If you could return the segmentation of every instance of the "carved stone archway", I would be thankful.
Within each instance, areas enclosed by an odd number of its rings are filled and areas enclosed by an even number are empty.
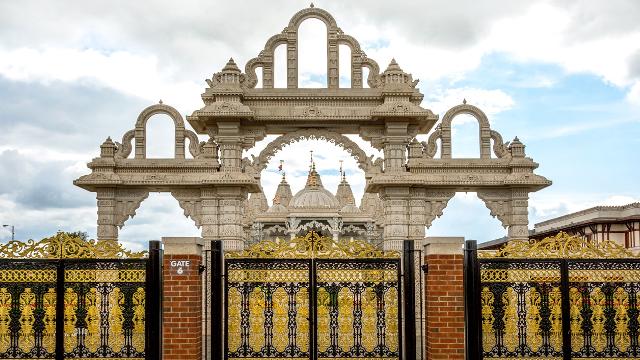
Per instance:
[[[527,216],[528,194],[548,186],[551,182],[533,172],[538,165],[525,155],[524,146],[516,137],[511,143],[504,143],[499,133],[491,129],[486,115],[477,107],[464,103],[451,109],[425,143],[418,142],[414,137],[430,133],[439,117],[421,105],[423,98],[414,79],[393,60],[382,73],[375,60],[369,59],[356,40],[342,31],[330,13],[312,6],[296,13],[282,32],[271,37],[257,57],[248,61],[244,74],[232,59],[207,81],[208,85],[201,97],[205,105],[186,118],[195,131],[185,129],[182,117],[173,107],[158,103],[142,111],[134,129],[124,134],[121,144],[107,139],[101,146],[101,155],[87,164],[93,173],[79,178],[73,183],[98,195],[98,239],[117,239],[117,230],[135,210],[150,191],[170,191],[185,212],[200,227],[205,240],[223,239],[228,250],[244,247],[243,214],[247,193],[260,192],[259,174],[274,153],[286,144],[298,139],[321,138],[343,147],[356,159],[368,180],[365,191],[379,194],[384,203],[384,238],[387,249],[395,251],[404,239],[421,240],[434,218],[441,215],[449,199],[458,191],[475,191],[508,230],[509,238],[522,239],[527,237],[528,221]],[[307,18],[321,19],[327,26],[327,89],[298,89],[298,27]],[[169,115],[176,125],[175,156],[171,159],[146,159],[146,120],[158,112]],[[462,113],[473,115],[480,123],[480,159],[451,159],[451,120]],[[275,89],[273,82],[273,55],[276,47],[282,44],[287,46],[287,89]],[[351,87],[339,88],[339,47],[343,43],[351,48]],[[385,154],[381,160],[372,161],[346,134],[356,134]],[[243,157],[243,153],[269,134],[279,136],[252,161]],[[363,67],[369,69],[368,88],[362,86]],[[262,68],[262,88],[257,88],[256,68]],[[194,159],[185,159],[185,138],[190,140],[189,150]],[[208,142],[199,142],[196,133],[209,136]],[[441,145],[441,158],[435,159],[439,141]],[[135,141],[135,158],[129,158]]]

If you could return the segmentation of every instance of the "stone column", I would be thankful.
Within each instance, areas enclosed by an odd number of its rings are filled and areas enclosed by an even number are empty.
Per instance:
[[[212,240],[219,240],[218,215],[218,210],[219,202],[217,196],[216,188],[206,188],[201,190],[201,235],[205,243],[205,249],[209,250],[209,245]]]
[[[97,240],[118,240],[118,228],[116,222],[116,201],[115,196],[116,188],[104,188],[98,190],[96,193],[98,210],[97,212],[98,216],[97,223]]]
[[[402,172],[406,171],[405,165],[406,163],[406,158],[407,146],[410,140],[407,135],[407,128],[408,124],[404,122],[390,122],[385,124],[386,130],[385,128],[386,135],[383,141],[384,165],[384,172]]]
[[[426,210],[426,202],[425,204],[426,190],[423,188],[414,188],[410,190],[411,192],[411,196],[409,202],[409,220],[408,239],[415,241],[421,241],[425,238]]]
[[[464,360],[465,323],[464,316],[464,290],[463,273],[464,259],[463,250],[464,238],[458,237],[427,237],[425,243],[425,261],[427,268],[425,287],[426,331],[426,360]]]
[[[218,189],[219,204],[218,211],[219,216],[218,231],[218,238],[223,241],[223,250],[228,251],[236,251],[244,249],[245,241],[245,235],[242,222],[243,218],[244,202],[247,198],[247,193],[242,187],[225,187]]]
[[[410,187],[385,187],[380,193],[384,206],[384,222],[383,245],[384,250],[402,251],[402,247],[403,241],[409,239],[409,209]]]
[[[511,206],[511,220],[508,229],[508,236],[509,240],[528,240],[529,236],[528,223],[528,193],[527,189],[515,188],[512,189]]]
[[[202,283],[199,269],[202,259],[202,239],[195,237],[163,237],[162,241],[164,245],[163,276],[163,360],[202,360]]]

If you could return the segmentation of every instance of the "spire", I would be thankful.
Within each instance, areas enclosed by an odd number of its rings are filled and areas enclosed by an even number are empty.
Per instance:
[[[286,180],[285,174],[283,171],[281,181],[278,186],[276,193],[273,200],[273,204],[281,204],[284,206],[288,206],[290,201],[293,196],[290,186]]]
[[[307,181],[305,187],[323,187],[323,185],[321,181],[320,174],[316,171],[316,167],[315,162],[313,158],[313,150],[311,150],[310,153],[310,169],[308,175]]]
[[[340,167],[341,181],[338,186],[336,194],[336,198],[338,199],[341,208],[345,206],[350,205],[355,206],[355,199],[351,188],[349,184],[346,179],[346,175],[341,165]]]

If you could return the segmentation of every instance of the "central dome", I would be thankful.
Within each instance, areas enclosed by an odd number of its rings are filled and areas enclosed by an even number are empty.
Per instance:
[[[330,192],[323,187],[320,176],[315,169],[315,164],[313,164],[308,176],[307,182],[304,189],[301,190],[292,197],[290,204],[290,208],[297,209],[327,209],[336,210],[340,208],[339,200]]]

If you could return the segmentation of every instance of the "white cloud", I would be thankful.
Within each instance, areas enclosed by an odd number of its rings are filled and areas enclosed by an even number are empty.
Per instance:
[[[514,105],[514,101],[512,97],[501,89],[494,89],[491,90],[467,87],[458,88],[438,89],[430,93],[425,105],[435,112],[442,115],[452,107],[461,104],[465,98],[467,103],[478,107],[483,110],[491,122],[492,116],[504,111],[511,109]]]

